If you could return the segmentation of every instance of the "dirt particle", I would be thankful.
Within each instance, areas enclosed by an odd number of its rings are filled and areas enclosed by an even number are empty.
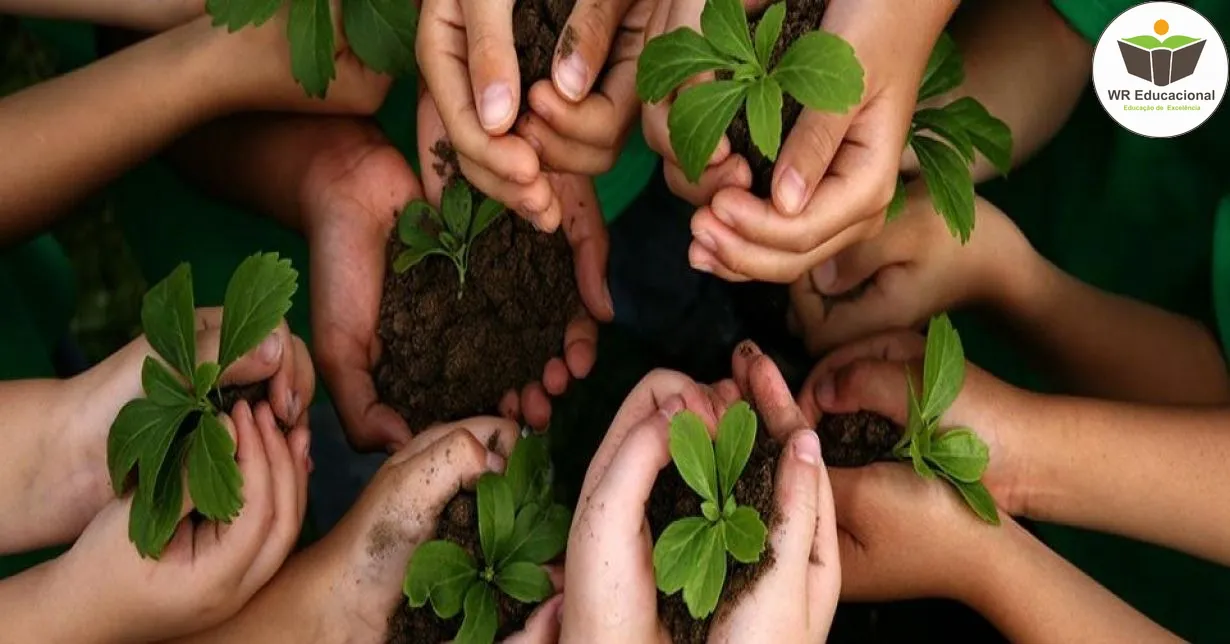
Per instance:
[[[851,414],[824,414],[815,428],[819,436],[825,464],[832,467],[859,467],[867,465],[888,456],[904,431],[887,418],[868,411],[862,411]]]
[[[403,535],[394,522],[386,520],[381,520],[376,523],[368,533],[366,551],[370,560],[379,562],[385,560],[400,544],[403,540]]]
[[[566,58],[574,52],[577,39],[577,35],[574,28],[570,25],[565,27],[561,38],[559,48],[559,54],[560,58]]]

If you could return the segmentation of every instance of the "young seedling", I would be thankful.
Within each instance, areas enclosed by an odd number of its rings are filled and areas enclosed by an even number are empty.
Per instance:
[[[770,59],[781,33],[786,11],[785,3],[776,3],[764,12],[753,39],[742,0],[708,0],[700,17],[703,35],[683,27],[649,41],[638,61],[637,92],[644,102],[659,103],[692,77],[717,70],[730,78],[701,84],[679,91],[668,117],[671,145],[688,180],[696,183],[740,107],[745,104],[751,139],[765,157],[775,161],[781,144],[783,91],[811,110],[844,113],[863,99],[864,73],[851,45],[836,35],[820,31],[809,33],[793,42],[774,67]]]
[[[289,41],[292,74],[310,97],[324,98],[330,83],[336,77],[335,58],[336,48],[331,0],[207,0],[206,9],[216,26],[224,26],[231,32],[250,26],[260,26],[269,20],[285,5],[289,4],[287,35]],[[415,69],[415,36],[418,20],[417,3],[400,0],[343,0],[340,4],[346,41],[351,51],[369,68],[376,72],[399,76],[410,75]]]
[[[1000,523],[996,503],[980,480],[989,462],[989,448],[972,430],[965,428],[948,429],[938,434],[940,419],[956,398],[963,385],[965,360],[960,338],[945,313],[930,320],[925,349],[922,396],[918,397],[908,370],[906,375],[909,392],[908,422],[904,434],[892,451],[895,458],[911,461],[917,474],[925,479],[934,479],[937,475],[953,485],[973,511],[986,522],[996,525]]]
[[[486,199],[474,211],[470,184],[459,178],[450,183],[442,195],[442,213],[424,200],[416,200],[407,205],[398,221],[398,237],[407,248],[394,259],[393,268],[400,275],[431,255],[439,255],[449,258],[457,269],[460,285],[458,297],[464,292],[470,250],[476,238],[492,224],[506,209],[503,205],[491,199]]]
[[[477,487],[478,522],[482,561],[478,561],[458,544],[444,540],[433,540],[418,547],[408,565],[403,590],[411,607],[418,608],[430,602],[436,615],[442,619],[450,619],[464,611],[462,624],[454,640],[458,644],[491,644],[499,628],[496,597],[496,590],[519,602],[529,604],[540,602],[554,594],[554,588],[542,565],[558,556],[566,546],[572,514],[563,506],[551,501],[550,464],[546,446],[542,439],[533,436],[520,439],[510,455],[503,475],[487,474],[479,479]]]
[[[756,416],[746,402],[740,402],[728,409],[719,422],[716,447],[701,419],[690,411],[679,412],[671,421],[669,446],[672,459],[685,483],[702,498],[702,516],[679,519],[668,526],[659,537],[653,551],[653,563],[657,587],[668,596],[682,590],[684,601],[694,619],[703,619],[715,611],[726,578],[728,553],[738,562],[750,564],[759,561],[765,547],[767,529],[758,513],[753,507],[737,505],[733,495],[734,486],[746,465],[754,446],[757,428]]]
[[[129,524],[129,537],[142,557],[159,558],[179,522],[183,495],[183,468],[187,468],[187,488],[197,512],[211,520],[230,522],[242,507],[242,477],[235,460],[236,445],[217,415],[231,410],[220,409],[219,377],[227,367],[260,344],[277,326],[291,306],[291,298],[297,288],[297,272],[275,253],[253,255],[242,262],[232,276],[225,293],[218,361],[197,364],[195,309],[190,265],[182,264],[144,296],[141,317],[146,339],[162,361],[148,356],[142,366],[142,385],[146,396],[126,403],[110,428],[107,447],[108,470],[116,495],[125,493],[134,467],[137,473]]]
[[[976,99],[965,97],[951,102],[941,108],[922,108],[914,114],[907,144],[916,153],[923,179],[934,206],[945,221],[951,233],[963,243],[967,242],[975,225],[974,184],[969,165],[975,161],[975,150],[982,153],[1001,175],[1006,176],[1011,167],[1013,140],[1011,132],[1005,123],[991,115]],[[964,70],[960,53],[953,39],[946,33],[941,36],[929,60],[918,96],[919,104],[953,90],[964,81]],[[894,197],[887,212],[890,220],[899,214],[904,206],[906,196],[904,182],[899,177]]]

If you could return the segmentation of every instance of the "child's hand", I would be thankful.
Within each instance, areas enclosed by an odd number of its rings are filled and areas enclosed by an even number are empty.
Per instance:
[[[935,212],[921,180],[910,184],[906,209],[876,237],[852,246],[812,269],[791,286],[791,323],[803,335],[808,351],[815,355],[868,334],[900,328],[916,328],[938,312],[977,304],[996,305],[1015,300],[1023,282],[1031,278],[1042,261],[1012,221],[1001,211],[980,197],[976,202],[976,226],[968,243],[964,246],[950,234],[942,218]]]
[[[268,404],[261,403],[254,414],[246,402],[239,402],[231,417],[221,417],[236,439],[238,465],[243,477],[244,506],[232,524],[185,519],[193,506],[185,493],[180,525],[159,560],[141,559],[128,537],[130,497],[113,501],[98,514],[68,553],[54,563],[55,596],[89,617],[90,636],[109,641],[148,641],[180,636],[210,627],[233,615],[273,576],[295,544],[306,507],[309,435],[306,426],[298,426],[283,438]]]

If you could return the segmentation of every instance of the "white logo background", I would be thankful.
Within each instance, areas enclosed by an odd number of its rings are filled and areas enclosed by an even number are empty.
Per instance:
[[[1185,6],[1171,2],[1149,2],[1130,9],[1119,16],[1106,29],[1096,47],[1093,62],[1093,81],[1097,95],[1110,116],[1126,129],[1146,137],[1167,138],[1182,135],[1198,127],[1210,118],[1220,103],[1227,88],[1228,66],[1226,46],[1215,28],[1199,13]],[[1160,88],[1128,73],[1118,45],[1120,39],[1150,34],[1164,41],[1168,36],[1181,35],[1205,39],[1206,43],[1195,72],[1190,76]],[[1111,99],[1107,91],[1129,89],[1134,96],[1136,89],[1156,92],[1215,92],[1215,100],[1144,101]],[[1200,111],[1167,111],[1166,105],[1200,105]],[[1153,29],[1157,20],[1164,20],[1170,25],[1166,34],[1159,37]],[[1136,107],[1154,106],[1154,111],[1125,111],[1125,105]]]

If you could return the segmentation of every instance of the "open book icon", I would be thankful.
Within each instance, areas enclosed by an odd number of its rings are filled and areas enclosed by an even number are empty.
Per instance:
[[[1146,35],[1118,40],[1118,44],[1128,72],[1157,86],[1163,86],[1193,75],[1207,40],[1177,35],[1169,37],[1164,41],[1150,35]]]

